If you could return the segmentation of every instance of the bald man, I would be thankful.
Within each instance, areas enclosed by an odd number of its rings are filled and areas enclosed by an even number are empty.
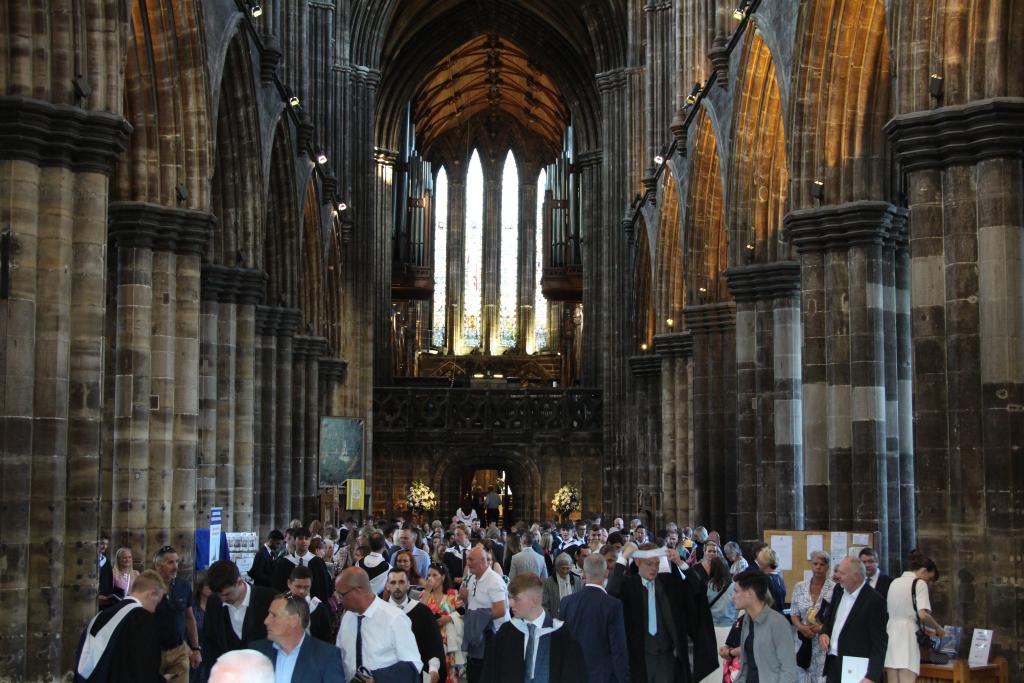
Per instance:
[[[464,637],[464,648],[468,653],[467,676],[469,683],[480,681],[483,668],[484,645],[508,618],[508,602],[506,586],[502,578],[489,566],[484,549],[478,545],[471,549],[467,556],[469,576],[461,588],[460,595],[467,608],[467,618]]]
[[[360,567],[352,567],[342,572],[336,580],[336,589],[345,610],[335,644],[341,649],[346,681],[350,681],[359,674],[384,679],[390,674],[398,675],[402,672],[418,675],[422,667],[422,661],[409,617],[395,606],[377,597],[371,587],[369,576]]]

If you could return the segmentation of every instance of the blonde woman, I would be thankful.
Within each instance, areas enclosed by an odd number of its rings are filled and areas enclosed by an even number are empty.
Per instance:
[[[140,572],[133,568],[133,558],[132,549],[124,547],[118,549],[115,555],[115,565],[113,569],[113,590],[114,602],[121,600],[130,593],[131,588]]]
[[[799,636],[798,642],[801,648],[809,648],[810,658],[807,668],[801,668],[800,683],[818,683],[823,675],[826,652],[820,648],[817,636],[823,627],[820,617],[823,605],[831,598],[835,586],[830,577],[831,558],[828,553],[818,550],[811,553],[811,578],[795,584],[792,598],[790,618]],[[802,662],[798,656],[798,665]]]
[[[772,607],[781,614],[784,610],[786,593],[784,578],[778,570],[779,559],[775,551],[769,546],[765,546],[756,554],[756,563],[763,573],[767,575],[768,579],[769,592],[773,602]]]

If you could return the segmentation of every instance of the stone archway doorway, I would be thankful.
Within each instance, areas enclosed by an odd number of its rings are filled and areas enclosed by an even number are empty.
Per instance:
[[[494,452],[480,453],[468,451],[456,454],[448,459],[446,464],[435,473],[435,489],[439,495],[441,511],[444,519],[449,520],[466,495],[473,496],[475,487],[486,493],[485,486],[503,472],[505,485],[511,494],[503,498],[503,510],[502,523],[506,528],[520,520],[537,521],[541,509],[540,500],[539,471],[529,458],[517,452]]]

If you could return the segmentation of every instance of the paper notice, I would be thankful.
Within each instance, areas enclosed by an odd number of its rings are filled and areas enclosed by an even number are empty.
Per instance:
[[[871,545],[870,534],[852,534],[852,545],[862,547]]]
[[[771,546],[778,556],[779,562],[778,571],[788,571],[792,569],[793,565],[793,540],[792,536],[784,535],[773,535],[771,538]]]
[[[992,630],[974,628],[968,661],[969,666],[973,667],[978,666],[984,666],[988,664],[993,635]]]
[[[811,560],[811,554],[816,551],[824,551],[824,536],[819,534],[813,534],[806,537],[807,560]]]
[[[834,564],[839,562],[839,561],[847,556],[847,534],[844,532],[831,532],[831,556]]]

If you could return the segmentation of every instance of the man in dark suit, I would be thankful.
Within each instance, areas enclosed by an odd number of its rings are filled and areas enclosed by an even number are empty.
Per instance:
[[[533,573],[523,573],[509,583],[509,601],[515,616],[512,620],[503,624],[486,648],[481,680],[491,683],[521,683],[534,680],[564,683],[582,683],[586,680],[584,671],[580,664],[584,656],[579,644],[562,622],[554,619],[544,611],[542,604],[543,582]]]
[[[252,566],[248,573],[255,585],[271,588],[273,579],[273,566],[276,559],[278,550],[284,541],[284,535],[278,529],[273,529],[268,535],[265,544],[261,546],[254,558]]]
[[[297,566],[308,566],[313,574],[311,594],[316,597],[322,602],[327,602],[331,594],[331,587],[327,578],[329,574],[322,559],[309,551],[310,533],[307,528],[300,528],[293,529],[294,545],[294,551],[280,558],[275,562],[271,586],[276,593],[282,593],[287,591],[287,582],[291,575],[292,569]]]
[[[332,683],[344,681],[344,674],[340,650],[332,645],[307,635],[306,630],[309,625],[309,610],[304,598],[296,596],[279,596],[272,601],[265,622],[267,639],[253,642],[251,648],[262,653],[274,663],[276,680],[294,683]]]
[[[288,593],[295,597],[301,598],[306,601],[309,615],[307,631],[313,637],[333,645],[334,638],[331,632],[329,606],[310,594],[312,582],[312,574],[309,567],[303,566],[298,566],[293,569],[288,582]]]
[[[825,668],[828,683],[841,683],[845,656],[868,659],[867,671],[862,680],[872,683],[881,683],[887,644],[887,616],[885,600],[866,581],[866,571],[860,559],[847,557],[841,561],[836,572],[840,584],[834,591],[829,612],[819,638],[821,648],[827,653]]]
[[[412,629],[423,664],[423,671],[429,673],[430,683],[437,683],[446,679],[447,673],[444,648],[440,630],[433,612],[422,602],[411,600],[408,593],[410,585],[406,571],[400,568],[394,568],[388,574],[387,589],[390,595],[389,602],[409,617]]]
[[[623,609],[620,601],[608,595],[604,587],[607,571],[607,562],[601,554],[592,554],[584,562],[583,571],[586,582],[583,589],[561,599],[560,614],[567,627],[579,643],[583,651],[586,670],[586,680],[591,683],[625,683],[630,679],[626,658],[620,655],[626,650]]]
[[[218,657],[227,652],[246,648],[250,642],[267,638],[264,622],[275,594],[272,590],[257,586],[250,587],[241,577],[237,566],[229,560],[221,560],[211,564],[207,571],[207,580],[212,593],[207,603],[203,637],[203,663],[208,668],[212,667]]]
[[[639,547],[630,542],[625,547],[607,586],[609,594],[622,599],[631,679],[648,683],[687,683],[701,680],[717,669],[718,661],[714,628],[705,591],[695,586],[680,575],[685,564],[676,551],[659,548],[655,543],[646,543]],[[661,560],[666,556],[677,570],[659,573]],[[636,574],[627,574],[627,564],[635,553]],[[690,641],[693,647],[693,669],[691,673],[688,654]]]
[[[870,547],[863,547],[858,555],[859,559],[863,562],[866,572],[866,579],[869,585],[877,591],[883,598],[887,597],[889,587],[893,580],[892,577],[881,572],[876,551]]]
[[[98,614],[87,625],[77,650],[74,683],[102,682],[107,683],[165,683],[164,677],[160,674],[161,654],[154,614],[166,591],[166,585],[157,572],[148,569],[137,577],[125,599]]]

